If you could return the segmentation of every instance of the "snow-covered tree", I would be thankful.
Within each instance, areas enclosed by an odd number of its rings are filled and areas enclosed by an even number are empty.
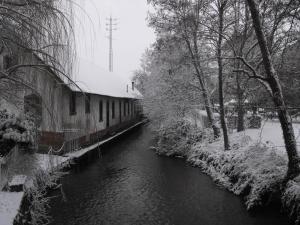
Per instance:
[[[140,75],[136,77],[137,83],[143,83],[142,88],[144,97],[143,104],[147,114],[158,126],[170,119],[178,118],[182,119],[192,109],[201,105],[201,89],[193,73],[193,69],[190,64],[187,55],[186,49],[175,40],[170,41],[170,37],[165,36],[157,40],[152,49],[148,50],[144,56],[141,67],[142,69],[137,72]]]
[[[211,52],[206,38],[206,27],[201,25],[206,23],[209,18],[205,17],[205,13],[203,11],[207,12],[209,5],[207,0],[184,1],[162,0],[149,0],[156,12],[150,15],[150,25],[155,29],[158,34],[163,34],[165,33],[170,34],[181,40],[187,50],[191,65],[193,66],[195,76],[199,83],[201,90],[202,97],[209,121],[210,125],[214,132],[215,137],[219,137],[220,133],[220,129],[217,125],[213,110],[210,91],[207,82],[207,78],[208,74],[205,73],[205,64],[211,56]]]

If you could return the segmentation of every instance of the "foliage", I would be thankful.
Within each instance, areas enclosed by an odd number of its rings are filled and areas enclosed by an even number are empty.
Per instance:
[[[190,66],[186,64],[186,53],[184,48],[176,47],[178,45],[176,41],[169,42],[169,38],[165,37],[158,42],[154,44],[152,49],[148,49],[145,54],[141,64],[141,70],[136,72],[136,83],[141,85],[140,89],[144,94],[143,104],[146,114],[151,120],[159,125],[167,119],[170,118],[182,117],[195,105],[201,104],[200,93],[197,82],[194,78],[192,70]]]
[[[211,59],[215,58],[215,52],[213,46],[216,44],[211,34],[211,30],[202,24],[208,24],[216,15],[207,16],[211,11],[215,11],[213,1],[200,0],[196,1],[179,1],[149,0],[153,7],[155,12],[150,15],[149,24],[154,28],[157,33],[159,38],[164,37],[170,37],[166,40],[176,41],[181,46],[185,48],[186,56],[188,64],[192,67],[194,77],[197,82],[197,86],[200,91],[204,110],[206,110],[210,126],[213,130],[216,138],[220,136],[220,130],[216,125],[216,121],[214,117],[211,99],[211,91],[208,84],[208,80],[210,80],[211,71],[216,72],[216,61]]]
[[[73,53],[72,18],[72,1],[52,0],[43,0],[39,1],[33,0],[17,0],[5,1],[0,1],[0,13],[1,33],[0,38],[1,42],[0,49],[0,54],[4,51],[9,53],[11,57],[18,55],[16,54],[23,55],[26,53],[34,54],[40,57],[43,62],[52,67],[61,70],[67,69],[70,64],[66,63],[73,59]],[[22,67],[22,62],[13,58],[11,62],[8,66],[8,75],[9,75]],[[15,63],[19,66],[14,65]]]
[[[300,177],[299,177],[295,180],[297,181],[289,181],[285,190],[282,196],[283,207],[286,212],[287,212],[290,218],[294,221],[295,221],[295,224],[300,224]]]
[[[186,157],[192,146],[193,145],[206,139],[214,137],[209,131],[203,130],[190,124],[190,122],[183,120],[170,120],[163,124],[157,132],[158,140],[158,146],[157,153],[162,154],[169,156],[175,156]]]
[[[33,147],[35,143],[36,135],[36,128],[34,122],[29,118],[20,118],[15,116],[15,115],[7,113],[6,109],[2,111],[0,111],[0,144],[1,146],[0,151],[0,155],[5,155],[17,144],[21,145],[22,146],[26,146],[25,150],[27,150]]]

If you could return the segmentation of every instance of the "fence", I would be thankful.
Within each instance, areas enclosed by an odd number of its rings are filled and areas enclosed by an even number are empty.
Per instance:
[[[96,132],[89,134],[64,142],[63,146],[59,152],[58,154],[62,155],[68,153],[87,147],[97,143],[111,136],[116,133],[121,131],[135,124],[141,120],[137,118],[136,118],[129,121],[124,122]]]

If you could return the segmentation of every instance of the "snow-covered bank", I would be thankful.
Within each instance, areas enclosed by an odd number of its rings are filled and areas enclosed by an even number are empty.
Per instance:
[[[214,143],[198,144],[194,145],[188,154],[187,159],[192,165],[200,167],[203,171],[212,177],[216,181],[237,195],[241,195],[245,197],[245,203],[248,209],[253,209],[259,207],[263,207],[275,202],[282,204],[283,209],[296,224],[300,224],[300,177],[288,183],[287,187],[283,191],[281,188],[282,181],[287,171],[287,156],[278,153],[278,149],[269,145],[258,142],[243,134],[233,134],[231,137],[232,150],[225,152],[222,146],[222,141],[212,142]]]
[[[242,195],[245,199],[245,203],[248,209],[253,209],[266,206],[275,202],[281,204],[286,212],[295,223],[300,224],[300,178],[289,182],[286,188],[282,191],[281,184],[287,170],[287,158],[283,148],[279,150],[274,143],[280,144],[281,132],[279,124],[266,124],[265,129],[272,129],[272,134],[267,133],[264,137],[264,130],[255,129],[240,133],[234,133],[230,135],[231,145],[231,151],[224,151],[222,139],[215,141],[207,139],[207,132],[201,132],[196,135],[199,138],[187,140],[191,137],[196,137],[188,132],[194,132],[193,128],[189,131],[185,127],[183,134],[179,132],[181,126],[169,127],[165,127],[160,134],[157,152],[161,154],[177,156],[181,155],[190,163],[194,166],[200,167],[202,171],[209,175],[218,183],[237,195]],[[176,145],[171,146],[169,145],[167,149],[163,146],[177,142]],[[274,138],[274,141],[269,140],[268,136]],[[168,131],[171,127],[173,131]],[[263,137],[258,139],[254,137]],[[200,142],[196,140],[200,138]],[[251,133],[251,138],[248,134]]]
[[[275,149],[263,144],[253,142],[249,137],[242,134],[235,134],[231,136],[232,149],[229,151],[224,151],[222,141],[219,141],[211,143],[198,144],[194,145],[188,155],[188,161],[195,166],[199,166],[216,181],[224,186],[229,190],[236,194],[245,196],[247,209],[252,209],[258,206],[263,206],[274,200],[273,197],[277,196],[280,191],[280,184],[285,175],[287,167],[287,163],[286,159],[276,154],[276,149]]]

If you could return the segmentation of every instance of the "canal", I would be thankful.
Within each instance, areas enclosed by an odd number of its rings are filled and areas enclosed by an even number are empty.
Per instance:
[[[191,167],[182,160],[158,156],[148,148],[153,145],[153,136],[148,126],[144,125],[121,140],[117,143],[108,146],[102,157],[89,164],[73,170],[62,179],[63,189],[63,194],[59,191],[52,193],[51,207],[52,225],[288,225],[287,220],[277,212],[268,211],[254,214],[247,212],[241,199],[218,186],[207,176],[201,173],[200,169]]]

